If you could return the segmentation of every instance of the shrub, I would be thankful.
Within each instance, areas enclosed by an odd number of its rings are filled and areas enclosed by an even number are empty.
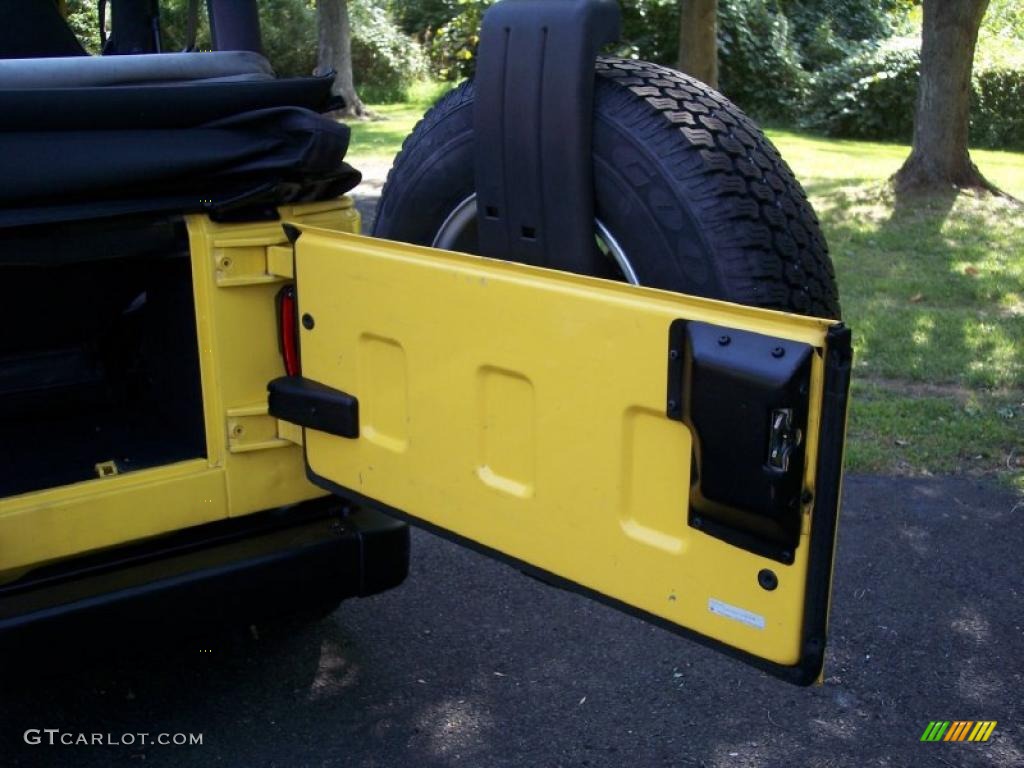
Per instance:
[[[406,86],[415,81],[424,79],[427,74],[427,60],[420,45],[398,28],[387,11],[368,0],[350,0],[349,7],[353,35],[352,44],[353,69],[357,87],[363,100],[368,102],[385,103],[405,100]]]
[[[677,65],[678,57],[680,8],[678,0],[622,0],[622,43],[614,47],[614,54],[627,58],[646,60],[673,67]]]
[[[898,34],[908,32],[908,14],[915,0],[776,0],[778,8],[791,22],[793,39],[801,52],[803,67],[810,71],[817,71],[845,57],[859,52],[865,45],[879,42]]]
[[[317,15],[314,7],[302,0],[261,0],[260,5],[261,37],[265,53],[277,73],[282,76],[308,76],[314,71],[317,59]],[[187,4],[178,0],[181,5]]]
[[[371,0],[348,0],[352,36],[352,57],[355,85],[362,99],[369,102],[383,103],[404,100],[405,87],[411,82],[423,78],[426,73],[426,60],[420,46],[398,28],[387,11]],[[260,7],[264,49],[278,74],[286,76],[310,74],[316,66],[317,50],[317,16],[314,4],[301,0],[263,0]]]
[[[856,138],[909,140],[912,134],[919,65],[918,44],[916,40],[899,38],[877,49],[869,49],[824,69],[813,77],[811,93],[799,122],[801,126],[833,136]]]
[[[679,29],[679,0],[621,0],[622,20],[622,41],[611,49],[617,55],[675,66],[677,60]],[[429,46],[431,67],[435,75],[444,79],[457,80],[472,76],[475,69],[475,58],[480,26],[484,13],[495,0],[445,0],[454,11],[453,16],[431,33]]]
[[[1005,67],[995,67],[974,73],[973,94],[971,117],[971,142],[978,146],[1008,149],[1024,149],[1024,69]]]
[[[430,43],[429,52],[431,67],[434,74],[441,79],[454,81],[472,77],[475,70],[475,61],[480,29],[484,13],[491,4],[491,0],[458,0],[459,13],[436,31]]]
[[[1024,40],[1024,8],[1018,0],[991,0],[982,22],[982,37],[991,35],[1014,38],[1019,42]]]
[[[99,53],[100,45],[97,5],[93,0],[68,0],[67,7],[67,21],[80,42],[87,51],[94,54]]]
[[[877,49],[866,51],[823,70],[813,78],[811,94],[806,109],[799,122],[803,127],[837,137],[907,141],[911,140],[919,74],[919,40],[915,38],[898,38]],[[1024,71],[1014,59],[980,52],[975,61],[972,94],[970,139],[972,146],[1012,149],[1024,148]]]
[[[771,0],[719,0],[719,89],[747,112],[762,120],[786,120],[796,114],[807,93],[808,76],[801,66],[799,53],[790,35],[790,26],[786,17],[773,11]]]

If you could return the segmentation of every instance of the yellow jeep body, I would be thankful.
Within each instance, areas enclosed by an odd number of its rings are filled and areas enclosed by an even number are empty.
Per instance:
[[[672,260],[685,273],[692,245],[700,245],[696,272],[706,277],[723,264],[744,261],[731,279],[745,291],[710,290],[708,281],[655,283],[740,301],[838,317],[839,306],[823,239],[795,181],[769,146],[724,99],[651,64],[599,62],[598,70],[666,136],[657,151],[605,151],[590,134],[595,53],[619,25],[614,3],[499,3],[485,28],[472,132],[463,115],[424,141],[439,171],[413,152],[397,162],[389,189],[421,192],[403,208],[382,203],[394,239],[475,250],[457,237],[437,239],[453,220],[475,227],[481,257],[359,236],[360,218],[348,196],[360,175],[344,162],[349,130],[332,118],[331,77],[277,78],[260,50],[256,2],[211,2],[215,53],[156,54],[153,16],[116,28],[109,53],[142,52],[140,56],[87,56],[50,3],[27,5],[54,36],[30,59],[0,60],[0,84],[22,96],[5,113],[5,173],[13,179],[0,210],[0,265],[23,277],[0,357],[0,642],[71,623],[197,623],[200,614],[239,615],[274,606],[332,607],[338,600],[397,587],[408,571],[410,521],[799,683],[818,680],[823,665],[841,481],[851,350],[849,331],[839,322],[577,275],[606,274],[610,253],[630,283],[640,279],[598,213],[597,161],[623,166],[632,188],[609,182],[605,214],[634,210],[625,230],[672,230],[672,243],[638,237],[631,255]],[[701,165],[675,190],[647,184],[646,159],[671,143]],[[441,202],[454,204],[426,237],[396,227]],[[706,187],[725,173],[716,195],[675,214],[692,186]],[[173,259],[176,290],[156,297],[159,259]],[[172,245],[146,247],[153,223],[173,229]],[[63,132],[52,154],[38,149],[51,131]],[[713,243],[705,234],[741,227],[746,231]],[[460,180],[445,196],[433,187],[444,176]],[[724,216],[699,219],[694,212],[714,204]],[[459,146],[458,175],[442,169]],[[770,302],[760,289],[784,291],[785,302]]]
[[[112,456],[96,453],[93,478],[0,498],[0,643],[15,648],[70,632],[82,639],[108,637],[111,626],[126,643],[133,634],[191,627],[200,633],[209,620],[250,619],[283,612],[328,610],[342,598],[369,594],[401,584],[408,570],[408,531],[405,524],[378,513],[350,509],[305,479],[300,430],[267,415],[266,382],[283,373],[276,295],[288,281],[277,268],[283,255],[290,270],[291,251],[279,222],[218,223],[203,215],[187,216],[194,310],[193,324],[198,348],[205,449],[194,458],[134,470]],[[286,218],[346,232],[358,232],[360,219],[349,198],[280,208]]]
[[[206,436],[206,457],[133,472],[103,471],[104,456],[97,456],[97,478],[83,482],[0,499],[0,584],[13,581],[32,569],[60,560],[202,524],[301,502],[325,494],[305,479],[299,432],[267,415],[266,382],[283,373],[274,298],[286,279],[273,273],[275,260],[283,251],[290,263],[290,248],[279,221],[221,225],[199,214],[187,217],[191,257]],[[347,232],[359,232],[359,216],[350,198],[281,209],[282,217]]]
[[[357,236],[360,220],[349,198],[281,209],[282,222],[218,223],[198,214],[187,217],[206,440],[206,456],[127,473],[97,455],[96,478],[0,499],[0,622],[27,622],[3,597],[60,565],[193,532],[209,531],[308,503],[330,491],[356,507],[418,522],[541,576],[725,649],[795,682],[808,683],[820,674],[840,482],[849,364],[848,336],[840,323],[703,299],[544,269]],[[367,594],[399,583],[405,575],[405,527],[350,510],[329,518],[342,536],[384,531],[386,569],[350,562],[358,549],[319,554],[340,568],[329,578],[356,580],[336,594]],[[720,485],[764,476],[778,449],[793,453],[793,464],[774,471],[796,495],[790,505],[743,510],[743,492]],[[277,296],[295,281],[302,375],[284,376]],[[775,429],[780,410],[759,404],[760,390],[789,399],[802,414],[788,431]],[[136,569],[137,580],[160,582],[160,569]],[[717,403],[717,388],[739,387],[740,396]],[[795,527],[787,534],[771,520],[786,515]],[[233,534],[240,540],[261,534],[242,528]]]

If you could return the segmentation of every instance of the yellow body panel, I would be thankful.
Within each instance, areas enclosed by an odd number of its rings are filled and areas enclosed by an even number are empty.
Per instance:
[[[188,220],[192,254],[205,254],[206,263],[197,265],[195,280],[208,451],[211,465],[224,467],[227,498],[226,516],[238,516],[323,495],[305,479],[300,446],[269,433],[277,423],[267,417],[259,419],[267,404],[266,383],[283,373],[274,300],[287,278],[274,271],[279,266],[278,250],[287,243],[280,221],[244,224],[216,224],[203,215]],[[358,214],[348,199],[281,209],[282,219],[296,220],[339,231],[358,231]]]
[[[307,461],[315,474],[413,517],[664,620],[784,666],[799,661],[812,505],[805,505],[802,536],[793,564],[786,566],[708,536],[687,525],[692,437],[686,426],[665,416],[668,331],[673,319],[697,320],[807,343],[821,351],[831,321],[779,313],[458,254],[345,235],[303,226],[295,248],[300,311],[313,316],[315,327],[301,331],[303,376],[359,398],[360,437],[349,440],[306,429]],[[812,362],[805,487],[813,491],[823,364],[819,353]],[[778,588],[767,592],[758,585],[757,573],[768,566],[778,574]]]
[[[16,578],[28,569],[62,558],[113,546],[230,516],[242,515],[323,495],[305,479],[301,448],[290,438],[288,424],[282,428],[267,414],[266,382],[282,373],[274,298],[289,275],[291,252],[280,221],[249,223],[214,223],[207,216],[193,215],[188,220],[207,444],[206,458],[111,476],[12,497],[0,499],[0,583]],[[360,218],[348,198],[281,208],[282,218],[357,233]]]

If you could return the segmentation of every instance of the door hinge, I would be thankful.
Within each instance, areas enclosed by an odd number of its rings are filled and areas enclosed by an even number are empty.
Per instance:
[[[291,245],[242,245],[244,246],[214,247],[216,285],[223,288],[274,283],[294,278],[293,249]]]
[[[268,406],[264,403],[255,405],[228,409],[226,413],[227,419],[228,449],[233,453],[240,453],[299,445],[303,443],[301,427],[278,419],[268,413]]]

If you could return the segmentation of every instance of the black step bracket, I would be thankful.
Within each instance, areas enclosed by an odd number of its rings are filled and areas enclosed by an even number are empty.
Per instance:
[[[559,268],[584,274],[599,274],[600,254],[595,244],[592,138],[594,63],[601,46],[619,40],[621,16],[617,0],[501,0],[486,12],[482,26],[475,79],[474,123],[478,230],[480,254],[542,266],[558,264]]]
[[[800,535],[811,363],[815,348],[807,344],[701,322],[678,320],[670,324],[667,377],[666,416],[686,424],[694,435],[688,522],[693,527],[742,548],[787,564],[792,563]]]
[[[268,398],[269,414],[279,419],[307,428],[346,438],[355,439],[359,437],[359,414],[357,397],[301,376],[282,376],[268,383]]]

